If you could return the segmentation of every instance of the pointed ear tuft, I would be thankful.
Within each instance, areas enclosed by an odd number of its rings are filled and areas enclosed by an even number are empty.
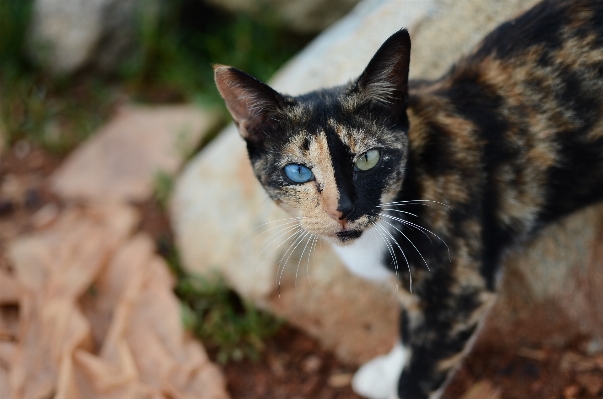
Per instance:
[[[258,142],[262,141],[263,135],[258,128],[269,118],[270,114],[285,104],[283,97],[267,85],[247,74],[235,68],[223,65],[213,64],[215,81],[218,89],[241,134],[245,139]]]
[[[364,71],[356,83],[356,90],[362,93],[371,100],[382,105],[389,106],[397,105],[405,107],[408,96],[408,80],[411,44],[409,35],[407,29],[402,29],[390,36],[379,49],[373,57]]]

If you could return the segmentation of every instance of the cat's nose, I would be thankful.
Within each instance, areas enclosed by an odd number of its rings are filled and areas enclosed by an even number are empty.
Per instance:
[[[344,202],[340,202],[338,209],[337,209],[340,215],[338,220],[342,220],[345,219],[354,211],[355,207],[354,203],[350,201],[346,201]]]
[[[353,212],[355,208],[355,204],[346,196],[342,196],[340,200],[336,209],[332,208],[328,210],[330,217],[338,221],[344,220]]]

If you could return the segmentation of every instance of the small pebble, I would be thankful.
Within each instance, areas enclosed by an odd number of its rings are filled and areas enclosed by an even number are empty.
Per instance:
[[[334,388],[342,388],[350,385],[352,380],[353,375],[350,373],[341,373],[339,374],[334,374],[329,377],[328,381],[328,385]]]
[[[270,367],[272,371],[276,376],[281,377],[285,375],[286,373],[286,368],[284,362],[280,359],[276,357],[271,357],[268,361]]]
[[[319,357],[315,355],[310,355],[312,356],[309,356],[305,359],[304,360],[302,364],[303,370],[307,373],[313,373],[319,370],[322,365],[322,361]]]
[[[601,339],[591,339],[588,343],[586,347],[586,351],[587,355],[592,356],[603,352],[603,340]]]
[[[574,384],[569,386],[564,389],[563,394],[564,399],[573,399],[577,398],[579,393],[580,393],[580,389],[579,386]]]

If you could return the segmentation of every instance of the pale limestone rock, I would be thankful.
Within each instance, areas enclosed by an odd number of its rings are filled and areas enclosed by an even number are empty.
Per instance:
[[[128,50],[134,45],[137,32],[135,22],[142,14],[157,13],[159,3],[155,0],[36,0],[33,5],[33,18],[30,26],[29,51],[32,57],[54,74],[61,75],[72,73],[85,66],[93,65],[104,71],[114,70]]]
[[[63,198],[93,201],[94,202],[115,200],[132,201],[142,201],[151,196],[159,173],[175,174],[183,162],[199,142],[204,134],[214,127],[217,120],[216,115],[191,106],[157,106],[153,107],[129,106],[119,110],[116,116],[87,141],[76,149],[51,176],[51,186],[53,191]]]
[[[231,125],[205,150],[189,163],[177,184],[171,210],[177,240],[184,264],[191,271],[208,274],[210,270],[219,270],[241,294],[283,316],[313,335],[343,358],[353,362],[361,362],[378,353],[386,352],[397,335],[397,308],[391,288],[374,286],[348,274],[325,243],[314,252],[307,268],[307,247],[300,263],[299,256],[306,243],[300,244],[281,277],[278,263],[283,257],[287,243],[268,256],[269,250],[264,252],[265,262],[254,260],[263,249],[263,238],[278,230],[267,231],[261,224],[289,217],[275,207],[253,177],[245,152],[245,145]],[[432,1],[364,1],[353,12],[319,37],[280,71],[270,83],[275,88],[289,94],[298,94],[323,86],[342,84],[358,75],[381,43],[392,33],[402,27],[410,27],[413,46],[410,73],[413,78],[435,78],[444,73],[450,64],[469,51],[488,32],[502,22],[534,4],[536,0],[508,0],[497,2],[469,0],[436,0]],[[603,214],[600,210],[590,209],[544,231],[541,237],[507,260],[508,270],[502,284],[501,301],[494,307],[484,332],[511,335],[517,323],[527,323],[526,335],[562,319],[554,342],[563,344],[574,338],[574,332],[590,334],[603,332],[600,307],[601,277],[596,275],[596,267],[603,259],[596,243],[603,241],[603,235],[597,227]]]
[[[268,13],[270,17],[276,21],[280,26],[288,30],[305,34],[312,33],[318,33],[329,26],[347,13],[359,0],[334,0],[330,1],[316,0],[306,0],[302,1],[294,0],[271,0],[257,1],[235,0],[205,0],[206,2],[231,12],[244,12],[263,17]]]
[[[600,268],[603,263],[603,205],[596,205],[574,214],[547,228],[524,248],[509,255],[505,262],[506,266],[500,297],[493,310],[488,323],[490,328],[528,342],[557,346],[563,346],[576,337],[582,335],[597,341],[603,338],[603,273]],[[519,338],[515,325],[524,326]]]

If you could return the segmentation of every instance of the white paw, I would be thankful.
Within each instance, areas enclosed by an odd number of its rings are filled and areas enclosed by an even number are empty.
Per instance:
[[[359,368],[355,374],[352,381],[352,387],[356,393],[370,399],[381,399],[396,398],[397,383],[408,356],[407,350],[400,344],[396,344],[392,350],[386,355],[380,356],[373,359]]]

